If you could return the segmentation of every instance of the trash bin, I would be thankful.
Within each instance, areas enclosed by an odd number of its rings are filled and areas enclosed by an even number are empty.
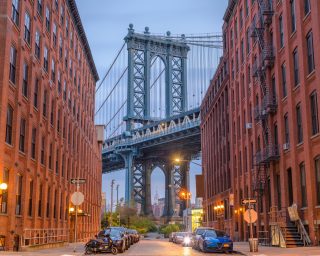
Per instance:
[[[248,240],[250,241],[249,242],[250,252],[258,252],[258,239],[256,238],[252,238]]]

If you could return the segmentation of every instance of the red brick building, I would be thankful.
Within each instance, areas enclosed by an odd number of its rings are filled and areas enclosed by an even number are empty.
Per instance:
[[[270,238],[273,231],[278,227],[285,228],[294,224],[289,221],[287,207],[296,204],[300,218],[313,243],[317,245],[319,238],[320,210],[320,159],[319,106],[320,52],[316,43],[320,38],[319,20],[320,2],[316,0],[230,0],[224,18],[224,60],[227,64],[228,76],[216,93],[214,84],[219,83],[219,68],[202,104],[202,130],[204,173],[207,178],[206,195],[204,204],[208,213],[208,224],[224,229],[229,230],[235,240],[246,240],[249,235],[249,227],[243,220],[243,213],[246,207],[241,204],[241,198],[257,198],[255,208],[258,213],[258,220],[254,225],[254,236]],[[230,167],[231,188],[209,194],[208,189],[221,181],[220,172],[221,168],[216,166],[220,160],[221,148],[226,146],[230,156],[223,164]],[[230,133],[226,144],[223,138],[212,141],[213,132],[211,126],[221,130],[230,126]],[[214,106],[225,98],[221,91],[227,92],[229,105],[223,112]],[[227,211],[230,215],[225,214],[221,221],[213,214],[211,204],[216,211]],[[217,118],[223,115],[229,115],[224,124]],[[233,207],[223,202],[229,199]]]
[[[75,185],[70,185],[70,178],[86,178],[86,184],[79,187],[85,196],[85,201],[81,206],[78,229],[78,239],[85,240],[98,231],[100,224],[101,202],[101,154],[94,124],[94,106],[95,82],[99,79],[76,5],[74,0],[12,0],[0,2],[0,183],[4,182],[8,184],[8,189],[0,192],[0,245],[4,240],[6,249],[15,249],[19,246],[38,245],[72,240],[73,215],[69,212],[72,207],[70,200],[71,193],[75,190]]]

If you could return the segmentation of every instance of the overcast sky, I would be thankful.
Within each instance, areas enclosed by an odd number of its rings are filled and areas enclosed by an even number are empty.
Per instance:
[[[190,34],[213,33],[221,33],[222,19],[228,0],[122,0],[76,0],[77,4],[99,75],[102,78],[111,62],[112,62],[123,43],[123,39],[127,33],[128,24],[133,23],[135,31],[143,31],[147,25],[150,29],[151,33],[164,33],[169,30],[173,34]],[[124,172],[122,171],[103,176],[103,191],[107,191],[107,199],[110,199],[110,184],[112,179],[115,179],[117,184],[120,184],[119,197],[124,197]],[[164,176],[160,170],[155,170],[152,175],[152,199],[157,188],[159,197],[164,197]],[[194,179],[194,175],[202,172],[196,165],[191,164],[191,187],[195,188]],[[194,188],[191,194],[195,194]]]

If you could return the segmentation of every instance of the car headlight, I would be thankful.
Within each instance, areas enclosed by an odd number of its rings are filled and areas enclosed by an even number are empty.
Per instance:
[[[191,241],[190,237],[184,237],[184,242],[185,244],[189,244]]]
[[[123,242],[121,240],[117,240],[116,243],[117,244],[119,245]]]

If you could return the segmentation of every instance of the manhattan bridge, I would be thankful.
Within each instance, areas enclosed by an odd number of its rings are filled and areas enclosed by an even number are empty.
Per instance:
[[[163,216],[169,220],[173,217],[181,215],[183,210],[186,206],[186,202],[179,199],[178,194],[181,189],[189,190],[189,169],[190,161],[199,158],[201,149],[200,124],[200,105],[212,78],[222,53],[222,36],[217,34],[185,35],[172,35],[169,31],[165,35],[157,34],[151,34],[147,26],[143,32],[136,32],[131,23],[123,44],[102,80],[96,87],[96,106],[95,119],[96,123],[104,125],[106,139],[103,145],[102,156],[102,173],[108,173],[123,169],[126,169],[125,192],[125,202],[131,206],[137,203],[141,205],[141,214],[152,215],[151,194],[151,173],[157,167],[161,169],[165,176],[165,205]],[[174,162],[176,158],[183,159],[178,163]],[[179,212],[175,211],[180,204]]]

